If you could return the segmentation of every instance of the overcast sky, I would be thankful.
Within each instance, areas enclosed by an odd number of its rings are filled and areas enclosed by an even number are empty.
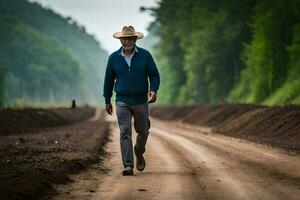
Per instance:
[[[158,0],[29,0],[31,1],[38,2],[45,6],[50,8],[64,16],[70,16],[82,25],[86,27],[87,32],[93,34],[100,42],[103,48],[111,53],[119,48],[120,44],[119,40],[113,38],[112,34],[121,30],[124,25],[133,25],[136,31],[142,32],[147,36],[147,27],[154,19],[148,12],[140,13],[138,9],[142,6],[149,7],[155,7]]]

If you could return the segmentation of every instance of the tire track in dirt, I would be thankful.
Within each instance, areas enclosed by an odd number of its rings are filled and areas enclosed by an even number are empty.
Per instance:
[[[202,170],[195,174],[208,186],[208,193],[212,199],[298,199],[300,192],[300,176],[299,172],[300,166],[300,160],[298,156],[286,155],[259,145],[227,137],[214,134],[203,133],[184,129],[172,124],[154,120],[156,126],[153,130],[156,135],[164,140],[171,146],[184,156],[186,155],[191,164],[195,166],[199,165]],[[218,179],[217,183],[214,179]]]
[[[121,174],[122,167],[119,146],[119,133],[117,127],[114,127],[112,142],[108,146],[107,150],[111,153],[111,157],[105,167],[111,170],[107,174],[102,176],[100,185],[97,192],[92,199],[170,199],[198,199],[200,194],[197,185],[197,181],[195,178],[193,170],[183,164],[181,158],[170,148],[162,141],[155,137],[149,137],[145,157],[147,161],[147,168],[142,172],[138,172],[135,168],[135,176],[123,177]]]

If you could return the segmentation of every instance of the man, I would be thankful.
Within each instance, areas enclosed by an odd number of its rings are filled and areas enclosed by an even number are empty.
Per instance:
[[[111,100],[113,87],[116,94],[116,110],[119,128],[120,128],[120,141],[122,160],[124,168],[122,172],[124,176],[129,175],[133,175],[134,160],[133,157],[133,150],[136,156],[136,167],[139,171],[143,171],[146,165],[143,155],[145,151],[145,147],[149,133],[150,125],[148,103],[152,103],[156,101],[157,95],[157,91],[159,87],[160,81],[159,73],[155,63],[150,53],[146,50],[135,45],[137,39],[143,38],[143,34],[135,31],[134,27],[130,26],[124,26],[121,32],[117,32],[113,34],[114,38],[120,39],[122,46],[121,48],[110,55],[108,60],[105,77],[104,86],[104,91],[103,95],[105,98],[106,112],[111,115],[113,111]],[[131,132],[132,134],[131,122],[132,116],[134,119],[134,127],[137,133],[136,143],[133,149]],[[148,77],[150,81],[150,88],[149,90]]]

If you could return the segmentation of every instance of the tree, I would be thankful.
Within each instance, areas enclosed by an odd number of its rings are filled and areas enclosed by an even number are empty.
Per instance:
[[[5,81],[6,69],[4,65],[0,63],[0,107],[2,107],[4,103],[4,95]]]

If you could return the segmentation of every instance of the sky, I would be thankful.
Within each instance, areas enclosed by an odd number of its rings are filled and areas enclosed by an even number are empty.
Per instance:
[[[155,7],[158,0],[29,0],[32,2],[39,2],[45,7],[50,8],[63,16],[69,16],[85,27],[88,33],[93,34],[101,44],[101,47],[111,53],[120,47],[120,41],[112,37],[113,33],[121,31],[124,25],[133,25],[136,31],[143,32],[146,37],[147,33],[147,27],[155,18],[148,12],[139,13],[139,9],[141,6],[148,7]]]

